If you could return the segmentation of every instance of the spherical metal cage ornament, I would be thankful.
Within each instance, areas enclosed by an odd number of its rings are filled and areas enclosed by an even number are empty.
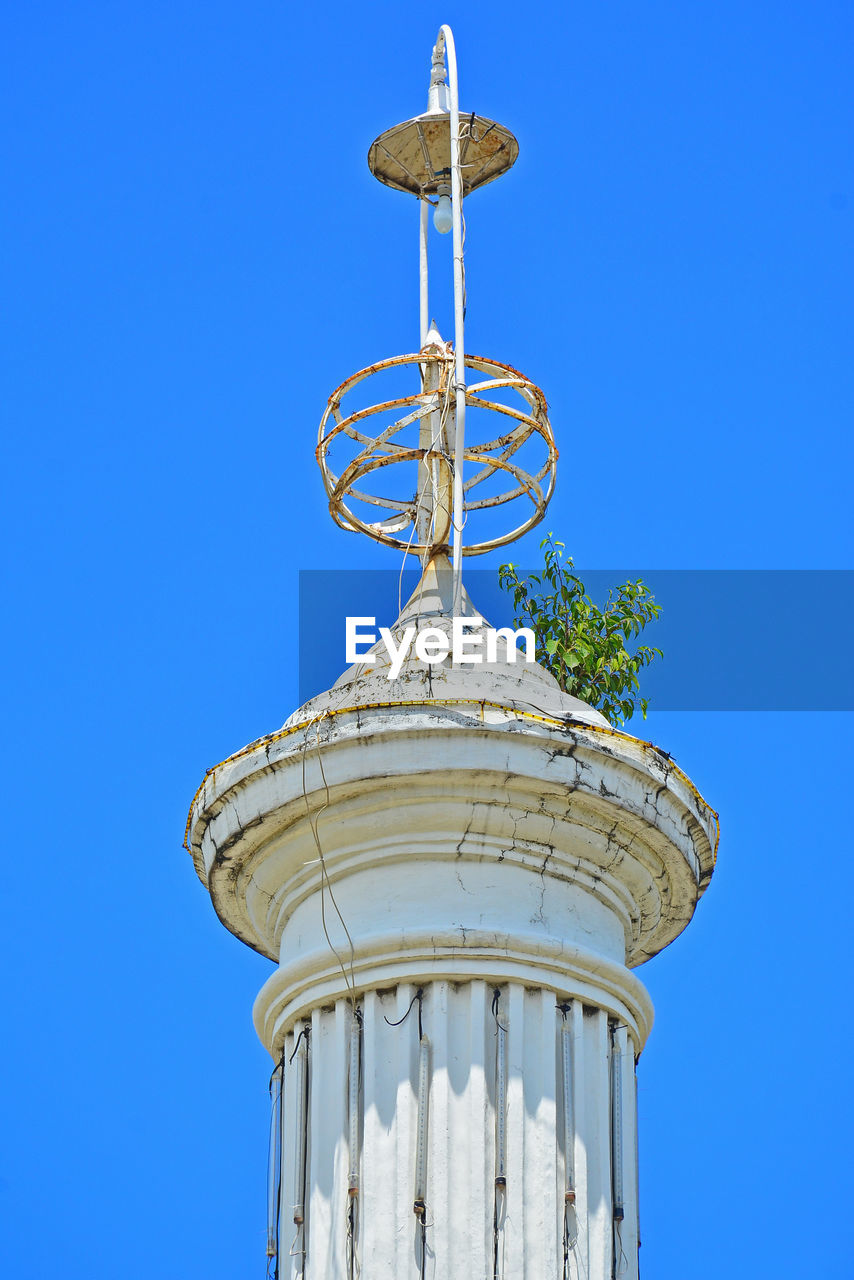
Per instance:
[[[436,344],[414,353],[383,360],[351,376],[332,393],[321,421],[316,452],[333,519],[343,529],[362,532],[381,543],[422,557],[448,547],[452,528],[454,381],[455,356],[449,344]],[[468,438],[463,459],[470,469],[463,485],[466,538],[462,555],[479,555],[516,540],[541,520],[554,490],[557,454],[543,391],[519,371],[495,360],[467,354],[464,366],[482,378],[465,386],[465,403],[470,409],[490,412],[490,421],[506,428],[481,443]],[[419,390],[346,413],[343,403],[346,397],[373,376],[405,366],[420,366]],[[514,502],[528,509],[523,519],[508,531],[479,538],[468,523],[471,515]],[[338,475],[332,466],[333,445],[350,441],[357,449]],[[532,443],[540,446],[536,468],[521,465],[517,454]],[[386,518],[371,522],[355,509],[355,503],[388,511]],[[379,479],[387,480],[390,468],[395,468],[396,494],[380,493]],[[506,480],[497,493],[482,496],[490,480]],[[416,445],[400,438],[417,424],[420,438]],[[516,399],[517,405],[501,403],[495,395]],[[375,419],[382,418],[380,429],[375,430]]]

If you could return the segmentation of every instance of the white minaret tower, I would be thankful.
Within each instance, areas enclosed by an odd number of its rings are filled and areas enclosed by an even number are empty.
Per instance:
[[[717,817],[664,752],[608,725],[598,712],[562,692],[544,668],[511,660],[506,643],[487,667],[408,659],[393,680],[380,646],[286,722],[209,772],[192,803],[187,838],[199,873],[225,926],[277,964],[255,1003],[255,1025],[273,1060],[267,1270],[279,1280],[554,1280],[637,1278],[639,1246],[635,1066],[652,1025],[652,1003],[632,970],[682,932],[713,872]],[[556,455],[542,391],[508,365],[464,355],[463,198],[513,165],[518,149],[512,133],[484,117],[459,112],[453,38],[443,26],[434,51],[427,113],[381,134],[368,153],[371,170],[385,184],[416,194],[420,202],[421,349],[362,370],[333,393],[322,421],[317,453],[335,521],[421,558],[423,579],[392,630],[431,626],[438,642],[475,610],[461,582],[461,558],[507,544],[541,519],[553,487]],[[428,322],[427,249],[429,204],[438,230],[453,230],[455,329],[453,346]],[[524,512],[509,533],[494,521],[514,502]],[[365,390],[385,378],[377,399],[365,408]]]

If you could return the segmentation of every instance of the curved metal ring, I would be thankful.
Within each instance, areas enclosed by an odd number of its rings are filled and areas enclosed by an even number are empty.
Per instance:
[[[398,535],[416,523],[419,500],[417,491],[404,498],[385,497],[355,488],[363,478],[396,463],[417,463],[418,470],[439,464],[452,470],[452,458],[432,440],[429,446],[414,447],[396,442],[393,436],[433,412],[447,412],[454,359],[452,351],[429,350],[382,360],[350,376],[330,396],[319,427],[316,454],[333,519],[343,529],[363,532],[382,544],[420,556],[447,544],[435,542],[417,542]],[[510,420],[509,428],[483,444],[466,444],[464,461],[481,467],[464,482],[464,494],[501,472],[513,480],[511,487],[491,497],[465,501],[465,515],[527,497],[532,506],[525,519],[506,534],[463,544],[463,556],[479,555],[512,542],[534,527],[543,517],[554,488],[558,455],[547,413],[547,404],[543,391],[512,366],[474,355],[465,357],[466,368],[485,375],[485,379],[466,388],[466,405],[499,414]],[[389,399],[345,415],[341,407],[343,398],[363,381],[377,373],[412,364],[439,366],[439,387]],[[544,464],[533,474],[509,459],[534,436],[541,438],[546,452]],[[346,436],[359,450],[338,475],[329,464],[329,453],[332,442]],[[373,524],[360,517],[352,508],[352,498],[393,513]],[[367,426],[371,417],[403,410],[403,415],[372,437]],[[514,408],[483,396],[498,390],[516,391],[525,408]]]

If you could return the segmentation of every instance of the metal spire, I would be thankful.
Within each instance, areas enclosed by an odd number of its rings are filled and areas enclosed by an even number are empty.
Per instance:
[[[381,133],[368,150],[368,164],[375,177],[389,187],[416,195],[419,201],[419,353],[382,361],[348,379],[331,396],[320,426],[317,452],[333,518],[343,528],[361,530],[377,540],[419,556],[425,564],[438,553],[452,549],[455,611],[461,602],[461,557],[485,552],[514,540],[541,520],[554,487],[556,451],[542,391],[516,370],[505,364],[465,355],[464,198],[511,168],[518,154],[517,140],[506,127],[474,113],[460,115],[455,43],[449,26],[442,25],[432,52],[427,112]],[[430,205],[437,232],[452,231],[454,318],[453,344],[445,344],[430,319],[428,262]],[[344,412],[341,401],[366,379],[417,364],[420,386],[411,395],[389,397],[370,407]],[[523,521],[509,533],[469,530],[464,546],[463,532],[471,515],[517,500],[532,507]],[[473,446],[466,438],[466,409],[505,414],[500,430],[489,425],[485,442]],[[416,461],[416,491],[408,497],[392,490],[394,464]],[[342,469],[333,470],[330,454],[344,444],[356,445]],[[368,519],[367,506],[391,511],[382,520]],[[495,493],[495,479],[510,478],[510,487]],[[479,468],[467,481],[464,475],[466,462]],[[476,383],[467,383],[467,370],[482,375]],[[540,444],[539,457],[532,460],[532,445]]]

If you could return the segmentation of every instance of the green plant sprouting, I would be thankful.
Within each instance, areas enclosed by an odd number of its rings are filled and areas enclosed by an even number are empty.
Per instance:
[[[572,557],[564,558],[565,545],[550,534],[539,543],[544,553],[544,569],[521,580],[512,562],[499,567],[499,583],[513,598],[515,627],[528,626],[535,632],[537,661],[550,671],[563,691],[598,709],[612,725],[619,726],[632,716],[638,703],[645,719],[649,700],[638,696],[640,671],[663,653],[657,648],[641,644],[632,653],[627,647],[662,610],[643,581],[628,581],[610,591],[604,608],[599,608],[586,594],[584,583],[575,575]]]

